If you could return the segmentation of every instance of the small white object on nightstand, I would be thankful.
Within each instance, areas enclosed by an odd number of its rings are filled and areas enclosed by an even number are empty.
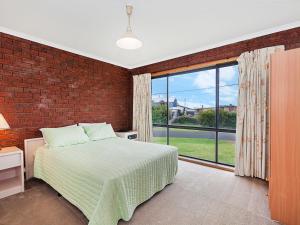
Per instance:
[[[125,138],[131,140],[137,140],[138,135],[137,132],[138,131],[125,131],[123,132],[115,132],[118,137]]]
[[[6,147],[1,149],[0,152],[0,199],[8,196],[22,192],[24,192],[24,178],[23,155],[23,151],[18,148],[14,146],[12,147]]]

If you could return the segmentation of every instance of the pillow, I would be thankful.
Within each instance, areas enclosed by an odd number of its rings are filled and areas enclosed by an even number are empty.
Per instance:
[[[78,123],[78,126],[84,126],[97,125],[105,125],[106,123],[107,122],[104,122],[100,123]]]
[[[90,140],[94,140],[92,141],[99,140],[109,138],[116,137],[116,135],[111,125],[112,124],[107,124],[103,125],[93,125],[85,126],[83,127],[86,133]]]
[[[72,124],[74,125],[70,125],[62,127],[55,127],[58,128],[62,128],[73,127],[77,127],[77,124]],[[42,132],[43,135],[42,129],[49,129],[47,128],[42,128],[38,129]],[[45,143],[48,145],[47,140],[44,138]]]
[[[67,126],[69,127],[51,128],[44,128],[40,129],[43,135],[45,141],[49,146],[53,147],[66,146],[78,144],[88,142],[89,140],[88,136],[85,133],[82,127],[76,126]]]

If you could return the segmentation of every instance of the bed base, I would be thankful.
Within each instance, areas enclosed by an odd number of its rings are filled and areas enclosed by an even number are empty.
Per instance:
[[[26,180],[28,180],[33,177],[34,171],[34,158],[36,150],[41,146],[43,146],[45,143],[44,138],[34,138],[32,139],[25,139],[24,142],[25,158],[25,162]]]

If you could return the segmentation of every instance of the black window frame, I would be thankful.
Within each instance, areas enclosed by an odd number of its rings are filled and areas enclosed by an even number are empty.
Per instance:
[[[219,125],[220,121],[219,114],[220,110],[219,99],[219,92],[220,68],[231,66],[238,65],[237,61],[232,62],[223,63],[198,69],[185,71],[181,72],[162,75],[154,77],[150,80],[162,78],[166,77],[167,82],[167,94],[167,124],[156,124],[152,123],[153,127],[162,127],[167,129],[167,145],[169,145],[169,128],[186,129],[193,130],[210,131],[215,132],[215,161],[184,155],[179,155],[189,158],[205,161],[227,166],[234,167],[235,165],[219,162],[218,157],[219,137],[219,133],[236,133],[236,129],[220,128]],[[204,71],[210,69],[215,69],[216,73],[216,77],[215,96],[215,127],[188,126],[174,125],[169,124],[169,77],[177,75],[185,74],[195,72]],[[151,90],[152,88],[152,81],[151,83]]]

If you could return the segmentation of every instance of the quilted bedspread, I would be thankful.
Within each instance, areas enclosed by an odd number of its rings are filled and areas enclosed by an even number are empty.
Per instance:
[[[103,140],[87,142],[88,143],[64,147],[58,147],[52,148],[45,146],[39,148],[35,154],[34,176],[45,181],[70,202],[79,208],[89,220],[89,225],[116,225],[120,219],[128,221],[131,218],[136,207],[148,199],[167,185],[173,182],[177,171],[177,159],[178,153],[175,147],[150,143],[146,143],[118,138],[111,138]]]

